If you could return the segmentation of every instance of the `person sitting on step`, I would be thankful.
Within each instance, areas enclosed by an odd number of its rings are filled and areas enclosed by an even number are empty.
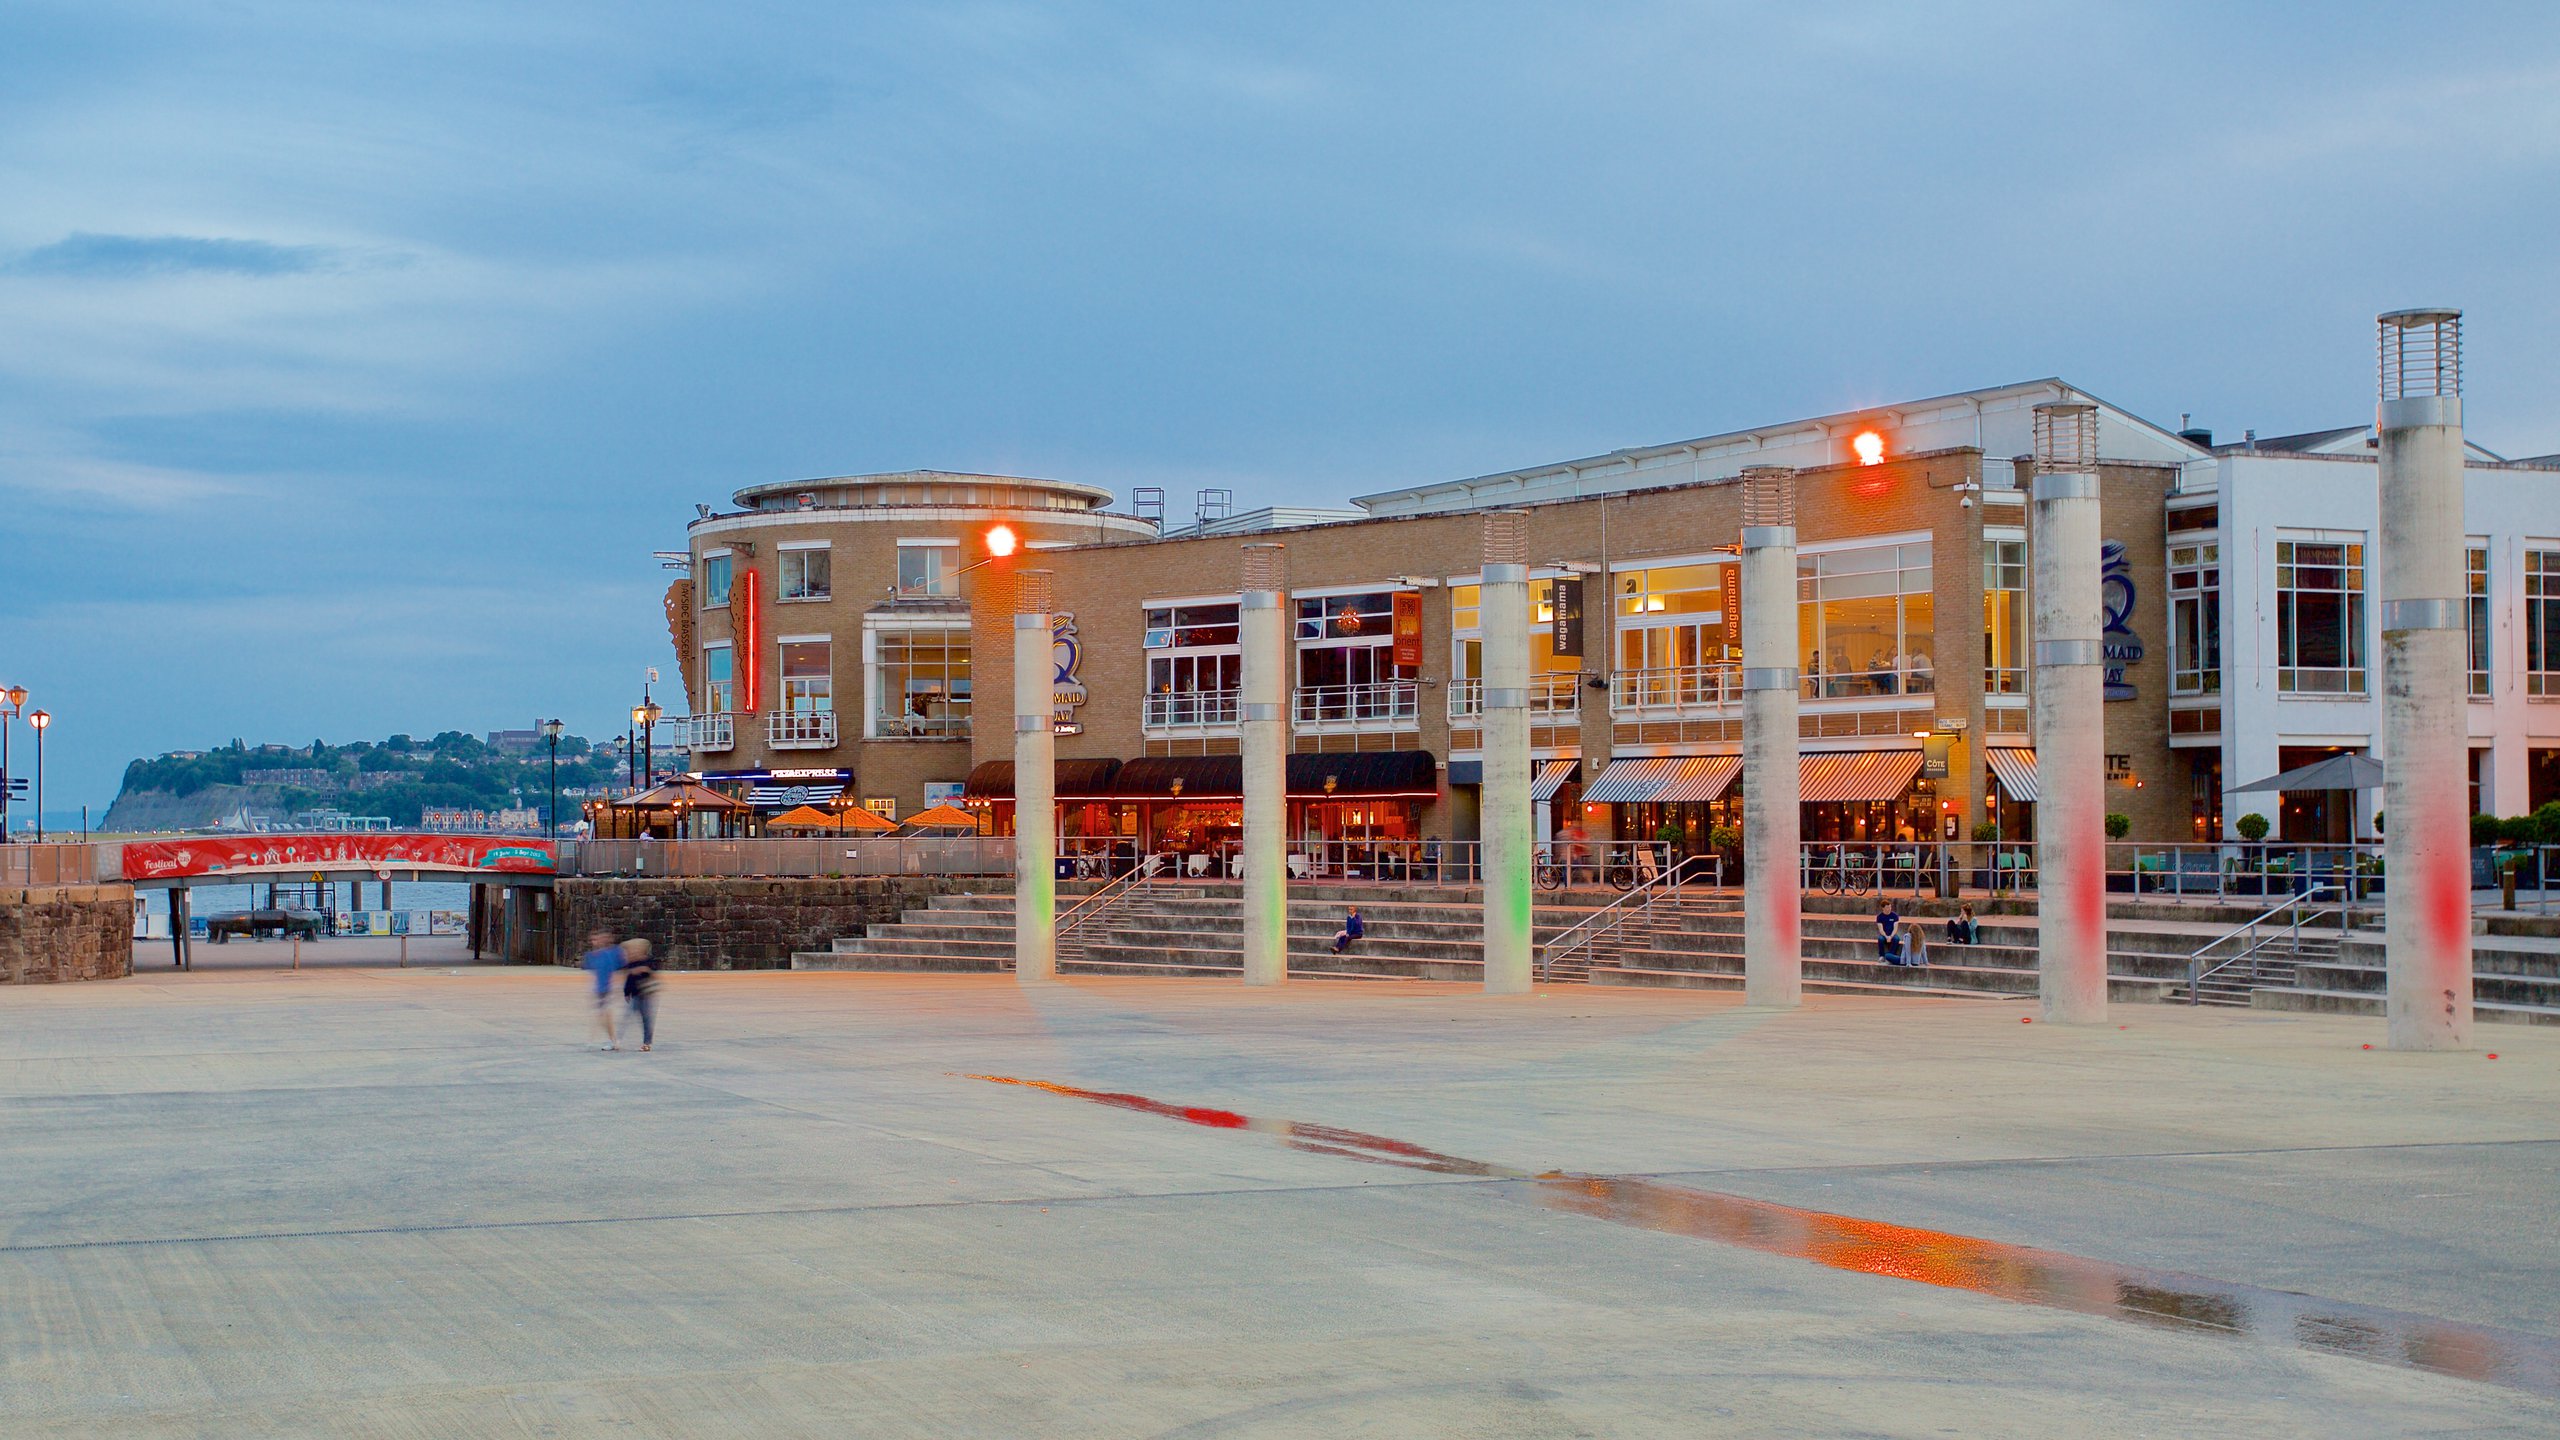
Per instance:
[[[1365,926],[1356,905],[1348,908],[1343,925],[1332,940],[1332,952],[1338,955],[1347,952],[1351,945],[1365,935]]]
[[[1970,902],[1961,903],[1958,915],[1948,922],[1947,935],[1949,943],[1963,945],[1979,945],[1979,928]]]

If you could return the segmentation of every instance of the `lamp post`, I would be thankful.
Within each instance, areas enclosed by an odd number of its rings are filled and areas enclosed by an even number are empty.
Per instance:
[[[558,835],[557,816],[557,760],[559,740],[565,727],[560,719],[554,718],[542,722],[540,728],[547,741],[549,750],[549,796],[546,814],[546,832],[549,837],[556,839]]]
[[[0,844],[10,841],[10,791],[15,783],[11,771],[9,749],[15,720],[20,714],[29,693],[24,686],[10,686],[0,690]]]
[[[36,737],[36,766],[34,792],[37,843],[43,843],[46,837],[43,809],[43,746],[44,734],[52,718],[46,710],[38,709],[29,714],[28,718]]]
[[[638,780],[634,786],[638,789],[645,789],[654,782],[654,762],[652,748],[652,730],[662,711],[659,706],[647,698],[644,692],[644,702],[632,708],[631,717],[637,737],[636,755]]]

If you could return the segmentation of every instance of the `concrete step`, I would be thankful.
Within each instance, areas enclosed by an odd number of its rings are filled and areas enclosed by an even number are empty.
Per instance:
[[[876,954],[829,952],[797,952],[792,955],[790,969],[813,971],[931,973],[1006,973],[1013,969],[1010,953],[1000,960],[978,956],[954,956],[931,954]]]
[[[2299,1013],[2340,1013],[2383,1017],[2386,1009],[2383,995],[2375,992],[2295,987],[2259,989],[2252,994],[2253,1009]],[[2548,1025],[2560,1025],[2560,1006],[2475,1001],[2474,1014],[2479,1022]]]
[[[1287,962],[1290,973],[1321,974],[1340,977],[1400,978],[1482,982],[1483,970],[1480,958],[1455,959],[1406,956],[1360,948],[1338,957],[1323,949],[1291,948]],[[1112,944],[1089,945],[1080,961],[1061,961],[1061,969],[1082,973],[1241,973],[1241,956],[1237,951],[1172,944]]]

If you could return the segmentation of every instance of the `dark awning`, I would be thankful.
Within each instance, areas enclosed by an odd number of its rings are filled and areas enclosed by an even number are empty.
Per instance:
[[[1165,799],[1178,794],[1185,798],[1241,798],[1241,756],[1230,755],[1170,757],[1143,757],[1127,761],[1119,767],[1111,792],[1120,797],[1143,799]]]
[[[1061,759],[1055,762],[1054,795],[1060,798],[1093,798],[1110,796],[1121,762],[1114,758],[1094,759]],[[1015,795],[1014,763],[1010,761],[987,761],[975,765],[964,782],[963,798],[974,800],[1011,799]]]
[[[1287,757],[1286,790],[1291,799],[1356,796],[1431,795],[1438,794],[1438,768],[1436,758],[1425,750],[1293,754]],[[1330,792],[1325,788],[1328,778],[1334,782]]]

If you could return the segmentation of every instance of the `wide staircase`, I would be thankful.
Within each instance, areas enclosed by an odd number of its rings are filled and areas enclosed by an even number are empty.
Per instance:
[[[2472,940],[2474,1015],[2478,1021],[2551,1025],[2560,1023],[2560,918],[2498,915],[2484,918]],[[2379,1016],[2385,1012],[2386,970],[2384,935],[2378,927],[2348,931],[2326,956],[2302,960],[2281,982],[2254,986],[2243,1003],[2274,1011],[2350,1013]]]

